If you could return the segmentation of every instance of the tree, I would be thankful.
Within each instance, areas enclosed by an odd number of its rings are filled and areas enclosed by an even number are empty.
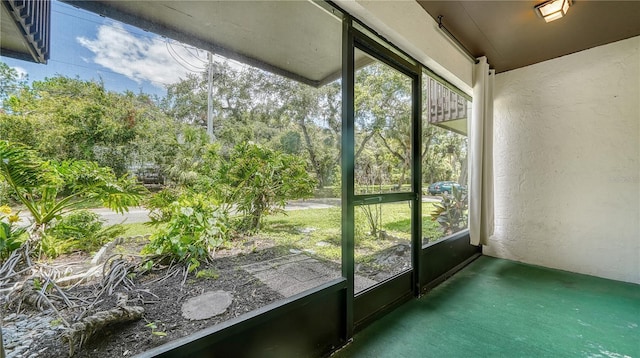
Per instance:
[[[360,69],[356,72],[355,106],[356,146],[355,150],[356,164],[356,178],[362,178],[360,185],[367,185],[362,181],[369,176],[367,172],[371,167],[380,167],[379,161],[385,162],[387,170],[383,174],[377,177],[387,185],[396,180],[398,185],[402,185],[406,180],[406,175],[411,166],[411,134],[412,130],[411,111],[411,84],[409,78],[381,63],[376,62]]]
[[[340,87],[336,82],[317,89],[299,83],[289,82],[286,92],[286,102],[284,115],[297,125],[304,142],[303,148],[308,160],[310,169],[314,172],[319,189],[332,182],[336,166],[340,163],[341,104]]]
[[[214,132],[216,141],[223,151],[229,151],[240,143],[252,141],[273,149],[301,155],[309,162],[309,168],[315,175],[319,188],[332,181],[336,167],[339,163],[341,110],[340,83],[333,83],[317,89],[261,70],[247,67],[240,68],[231,66],[227,63],[216,63],[215,78],[213,85],[213,100]],[[205,74],[190,75],[184,80],[169,87],[167,99],[164,104],[167,113],[185,123],[201,127],[205,126],[207,109],[207,80]]]
[[[432,183],[437,181],[450,180],[456,181],[462,185],[466,185],[467,179],[467,140],[465,136],[431,125],[429,127],[432,134],[430,140],[430,144],[427,149],[426,154],[423,158],[423,180],[428,183]]]
[[[100,82],[88,81],[58,75],[41,81],[35,81],[30,88],[25,88],[11,96],[10,100],[5,101],[6,113],[0,113],[0,139],[23,143],[35,149],[41,156],[61,161],[70,159],[94,161],[101,165],[111,167],[117,175],[121,175],[133,168],[149,164],[154,165],[170,160],[173,155],[171,139],[175,137],[175,125],[172,119],[165,115],[149,96],[130,92],[118,93],[107,91]]]
[[[427,182],[442,180],[455,180],[464,185],[466,181],[466,137],[428,123],[423,123],[423,128],[412,128],[411,113],[411,86],[408,78],[400,73],[380,63],[374,63],[357,71],[356,78],[356,176],[359,184],[363,185],[372,167],[380,168],[380,162],[387,164],[387,173],[378,176],[379,180],[388,184],[394,182],[399,186],[406,183],[411,164],[412,131],[418,131],[422,137],[422,147],[419,152],[422,162],[423,180]],[[423,103],[427,102],[428,91],[424,91]],[[425,106],[422,111],[430,110]]]
[[[177,143],[174,157],[172,162],[166,164],[166,171],[172,183],[178,186],[191,186],[196,183],[203,161],[204,156],[209,142],[209,137],[204,129],[196,127],[183,126],[182,132],[177,133]]]
[[[1,104],[3,109],[5,101],[9,100],[11,96],[22,91],[22,90],[26,89],[27,85],[28,76],[20,74],[16,69],[9,66],[5,62],[0,62],[0,106]]]
[[[227,62],[214,63],[215,71],[212,94],[213,101],[212,105],[214,122],[214,135],[217,141],[221,142],[223,147],[229,149],[241,142],[251,140],[259,142],[263,142],[278,133],[276,128],[272,128],[271,123],[279,119],[279,112],[284,98],[280,89],[285,80],[267,72],[258,69],[245,67],[233,67]],[[168,87],[167,96],[163,103],[166,113],[183,123],[206,129],[207,117],[208,79],[205,71],[198,75],[191,74],[185,79]],[[257,125],[266,123],[270,126],[262,126],[259,131],[252,129]]]

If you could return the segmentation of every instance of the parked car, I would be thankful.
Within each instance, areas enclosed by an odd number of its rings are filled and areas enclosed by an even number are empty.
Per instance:
[[[430,195],[447,194],[452,193],[453,187],[455,187],[459,190],[466,191],[466,187],[452,181],[439,181],[441,182],[436,182],[428,186],[428,191]]]
[[[149,167],[145,167],[138,169],[135,175],[139,183],[143,184],[147,189],[154,190],[159,190],[163,188],[165,183],[165,178],[161,171],[157,168]]]

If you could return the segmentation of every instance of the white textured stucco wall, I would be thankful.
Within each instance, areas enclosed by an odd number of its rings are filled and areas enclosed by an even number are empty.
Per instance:
[[[495,143],[494,147],[496,230],[484,252],[489,255],[622,281],[640,283],[640,36],[497,75],[495,80],[494,103]]]

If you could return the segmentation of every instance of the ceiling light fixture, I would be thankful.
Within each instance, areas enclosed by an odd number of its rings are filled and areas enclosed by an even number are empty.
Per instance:
[[[535,9],[539,16],[543,17],[546,22],[550,22],[565,16],[569,8],[572,4],[572,0],[549,0],[535,6]]]

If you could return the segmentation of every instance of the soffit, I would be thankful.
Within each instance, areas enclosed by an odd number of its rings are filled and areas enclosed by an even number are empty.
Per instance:
[[[475,56],[486,56],[497,72],[503,72],[624,39],[640,35],[640,1],[574,1],[566,16],[553,22],[547,23],[535,13],[534,6],[543,1],[444,1],[416,0],[435,20],[440,15],[444,16],[442,24]]]
[[[68,1],[70,4],[144,29],[236,60],[316,86],[339,77],[342,62],[341,53],[342,26],[340,18],[329,14],[331,10],[328,6],[308,1],[97,1]]]
[[[36,62],[31,50],[18,24],[3,4],[0,4],[0,54],[4,56],[9,56],[29,61]]]

